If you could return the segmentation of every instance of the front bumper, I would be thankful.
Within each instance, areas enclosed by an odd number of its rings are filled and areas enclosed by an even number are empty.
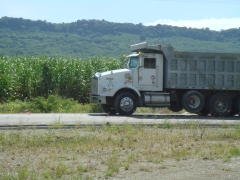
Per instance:
[[[102,104],[106,104],[106,97],[104,96],[100,96],[92,95],[91,98],[90,102],[93,103]]]

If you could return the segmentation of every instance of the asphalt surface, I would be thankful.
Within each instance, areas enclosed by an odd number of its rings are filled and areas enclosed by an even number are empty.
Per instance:
[[[66,125],[86,125],[90,124],[97,125],[102,125],[106,123],[123,124],[123,123],[136,124],[144,124],[149,125],[170,123],[175,124],[180,123],[178,124],[193,123],[197,123],[212,126],[220,126],[224,124],[233,125],[240,125],[240,116],[228,117],[202,117],[197,115],[189,114],[176,114],[172,115],[166,114],[134,114],[131,116],[120,116],[116,115],[114,116],[110,116],[106,114],[96,113],[85,114],[63,113],[36,114],[26,113],[20,113],[18,114],[0,114],[0,127],[15,126],[46,126],[56,124],[56,123]]]

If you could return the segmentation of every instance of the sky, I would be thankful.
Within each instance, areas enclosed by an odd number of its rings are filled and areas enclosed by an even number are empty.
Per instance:
[[[89,20],[91,19],[104,20],[112,22],[137,24],[141,23],[146,26],[159,24],[163,24],[182,27],[203,28],[207,28],[218,31],[233,28],[240,28],[240,0],[0,0],[0,18],[5,16],[35,20],[45,20],[52,23],[69,23],[84,19]]]

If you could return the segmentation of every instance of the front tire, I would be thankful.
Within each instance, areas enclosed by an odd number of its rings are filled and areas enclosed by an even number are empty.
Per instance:
[[[204,99],[203,95],[199,92],[194,90],[189,90],[191,91],[187,91],[184,95],[182,99],[182,105],[185,110],[191,113],[197,113],[201,111],[204,106]]]
[[[120,114],[118,115],[128,116],[126,115],[131,115],[135,112],[136,108],[136,104],[137,102],[135,96],[133,94],[126,92],[119,94],[116,98],[114,102],[114,109]]]

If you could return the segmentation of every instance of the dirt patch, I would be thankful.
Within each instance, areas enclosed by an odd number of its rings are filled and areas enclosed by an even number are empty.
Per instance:
[[[145,162],[141,162],[132,164],[128,171],[124,170],[120,171],[113,179],[137,179],[141,180],[154,179],[168,180],[175,179],[183,180],[190,179],[188,180],[196,179],[200,180],[213,179],[223,180],[230,179],[240,179],[240,158],[233,158],[228,162],[224,162],[221,160],[207,160],[193,159],[177,161],[175,160],[166,160],[158,164],[151,163]]]

